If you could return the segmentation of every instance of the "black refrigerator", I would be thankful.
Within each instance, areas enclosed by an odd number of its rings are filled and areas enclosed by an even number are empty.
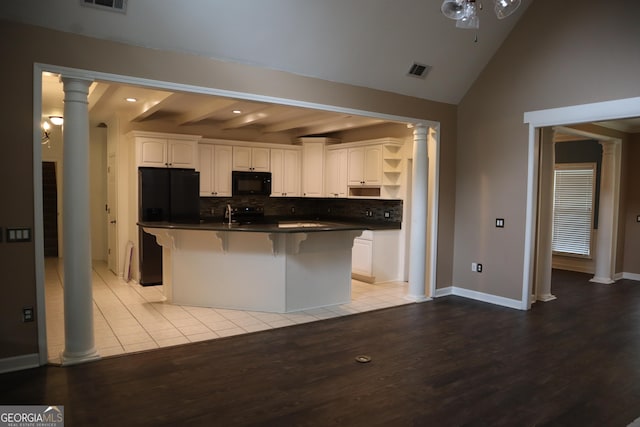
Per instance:
[[[142,167],[138,169],[139,181],[139,221],[152,222],[199,223],[199,172],[189,169],[151,168]],[[162,247],[156,243],[155,236],[143,231],[140,226],[139,237],[140,285],[146,286],[162,284]]]

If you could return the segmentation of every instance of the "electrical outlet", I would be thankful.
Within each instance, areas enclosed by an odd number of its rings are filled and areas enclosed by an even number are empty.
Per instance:
[[[391,215],[390,211],[384,211],[384,217],[385,219],[389,219],[390,217],[390,213]]]
[[[477,271],[479,273],[481,273],[483,271],[483,267],[482,264],[478,263],[480,264],[477,264],[476,272]]]
[[[33,307],[24,307],[23,310],[23,322],[32,322],[34,319],[34,314]]]
[[[291,207],[291,214],[295,214],[295,207]]]
[[[504,219],[502,218],[496,218],[496,227],[499,228],[504,228]]]
[[[640,215],[637,215],[636,221],[640,223]]]

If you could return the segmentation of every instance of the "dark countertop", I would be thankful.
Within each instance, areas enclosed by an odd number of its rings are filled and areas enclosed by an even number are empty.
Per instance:
[[[142,227],[210,231],[227,231],[250,232],[281,233],[300,233],[334,231],[365,230],[387,230],[400,229],[400,224],[388,222],[383,223],[365,222],[338,221],[308,220],[300,219],[302,220],[281,221],[277,223],[254,223],[250,224],[240,223],[234,223],[230,224],[217,221],[202,221],[198,223],[149,222],[138,222],[137,224]]]

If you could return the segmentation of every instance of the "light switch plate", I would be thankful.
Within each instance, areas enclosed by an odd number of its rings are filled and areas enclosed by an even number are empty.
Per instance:
[[[640,223],[640,215],[637,215],[636,221]]]

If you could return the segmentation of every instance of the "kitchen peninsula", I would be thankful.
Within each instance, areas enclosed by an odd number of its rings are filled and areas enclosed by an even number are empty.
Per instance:
[[[351,298],[351,253],[354,239],[369,227],[356,223],[302,221],[267,224],[208,223],[192,224],[181,224],[158,222],[139,222],[139,226],[154,237],[162,247],[164,268],[163,275],[164,292],[168,301],[177,304],[283,313],[292,312],[349,302]]]

